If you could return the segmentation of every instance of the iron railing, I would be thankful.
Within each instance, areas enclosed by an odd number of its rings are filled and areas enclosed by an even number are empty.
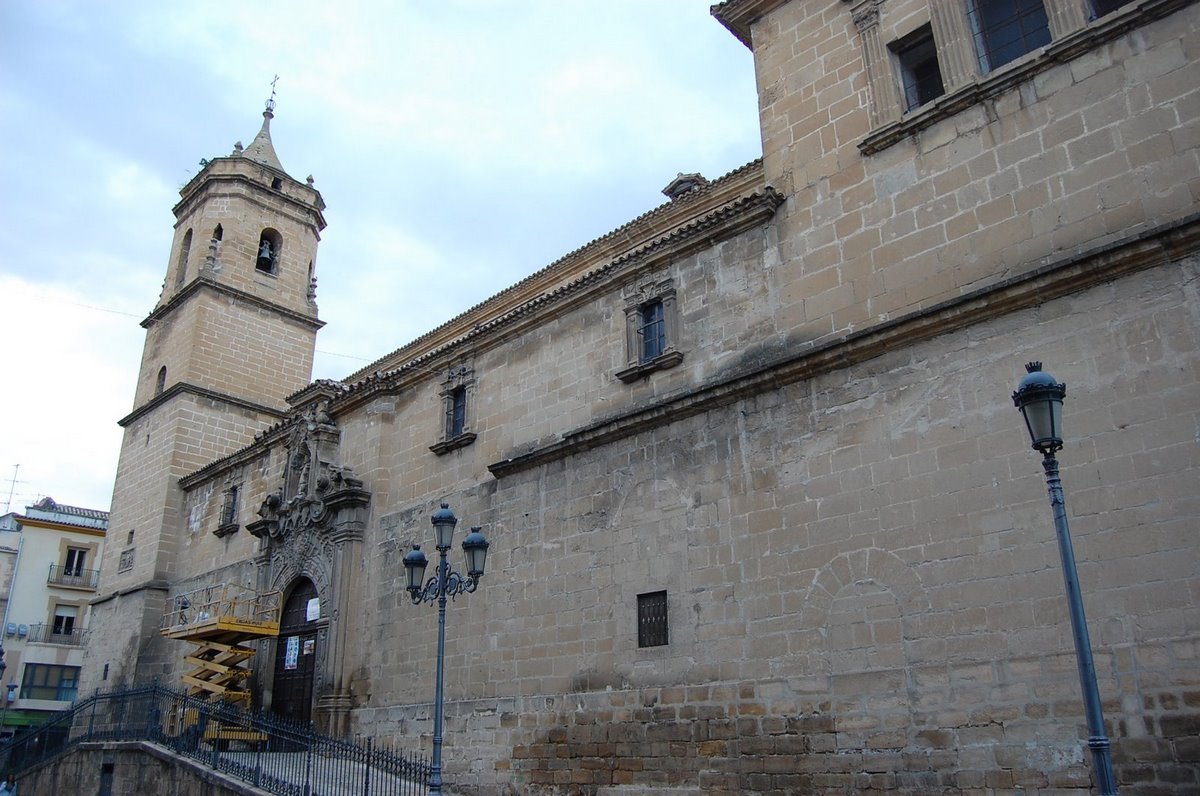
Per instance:
[[[317,733],[309,726],[268,713],[243,711],[155,685],[96,693],[38,727],[27,729],[0,747],[0,771],[20,775],[86,741],[141,741],[152,742],[273,794],[289,796],[425,796],[430,765],[426,758],[399,752],[367,739],[359,741],[341,740]]]
[[[221,583],[199,588],[167,599],[160,629],[165,633],[188,626],[219,620],[246,625],[263,626],[278,626],[281,600],[279,591],[259,593],[246,587],[230,583]]]
[[[54,564],[50,564],[47,584],[54,585],[85,588],[94,590],[98,588],[100,570],[96,569],[84,569]]]
[[[81,628],[57,629],[51,624],[40,623],[29,625],[27,641],[30,642],[52,644],[67,646],[82,646],[84,632]]]

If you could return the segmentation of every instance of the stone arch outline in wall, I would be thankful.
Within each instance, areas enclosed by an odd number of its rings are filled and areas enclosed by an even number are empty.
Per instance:
[[[834,599],[844,587],[859,582],[875,582],[895,596],[900,607],[905,630],[905,640],[909,639],[909,624],[913,618],[929,611],[930,602],[924,586],[909,564],[894,554],[881,548],[864,548],[838,555],[816,573],[805,597],[800,626],[805,630],[820,630],[827,626]]]
[[[930,603],[924,586],[910,565],[891,552],[878,548],[866,548],[841,554],[818,571],[809,590],[801,618],[804,632],[823,637],[822,674],[828,678],[828,691],[836,707],[833,718],[837,750],[844,753],[895,753],[911,744],[916,725],[912,714],[914,702],[907,643],[911,636],[911,621],[928,611]],[[887,637],[877,638],[881,627],[888,631]]]

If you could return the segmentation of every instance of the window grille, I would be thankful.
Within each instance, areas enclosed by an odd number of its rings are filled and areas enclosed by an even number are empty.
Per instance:
[[[446,435],[449,440],[464,434],[465,428],[467,395],[466,386],[460,386],[451,391],[446,407]]]
[[[667,591],[662,591],[638,595],[638,647],[662,646],[668,644],[669,636],[667,605]]]
[[[238,486],[233,486],[226,491],[221,513],[220,526],[226,526],[234,525],[237,523],[239,490]]]
[[[931,25],[926,25],[903,39],[892,44],[899,65],[905,101],[905,112],[910,111],[943,95],[945,90],[933,37]]]
[[[654,300],[642,306],[641,313],[641,320],[642,324],[639,331],[642,339],[642,346],[641,361],[649,361],[659,356],[665,351],[667,343],[664,306],[662,300]]]
[[[973,29],[981,72],[986,73],[998,68],[1041,46],[1048,44],[1051,39],[1047,16],[1042,0],[968,0],[968,15]]]

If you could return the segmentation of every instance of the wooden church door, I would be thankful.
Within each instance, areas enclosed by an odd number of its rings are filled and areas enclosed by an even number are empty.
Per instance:
[[[311,721],[317,638],[317,620],[320,614],[316,588],[309,579],[300,579],[293,588],[283,607],[275,662],[272,712],[305,724]]]

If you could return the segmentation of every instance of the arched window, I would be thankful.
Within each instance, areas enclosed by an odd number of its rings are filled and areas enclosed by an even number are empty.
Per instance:
[[[157,377],[155,391],[156,396],[161,394],[165,387],[166,376],[167,374],[165,366],[162,366],[159,371]]]
[[[256,270],[270,274],[277,274],[283,242],[279,232],[267,227],[261,234],[256,257]]]
[[[223,238],[223,229],[221,224],[218,224],[215,228],[212,234],[212,239],[220,242]]]
[[[176,275],[176,286],[183,284],[186,277],[186,270],[193,236],[192,229],[189,228],[186,233],[181,244],[181,248],[179,253],[177,270]]]

